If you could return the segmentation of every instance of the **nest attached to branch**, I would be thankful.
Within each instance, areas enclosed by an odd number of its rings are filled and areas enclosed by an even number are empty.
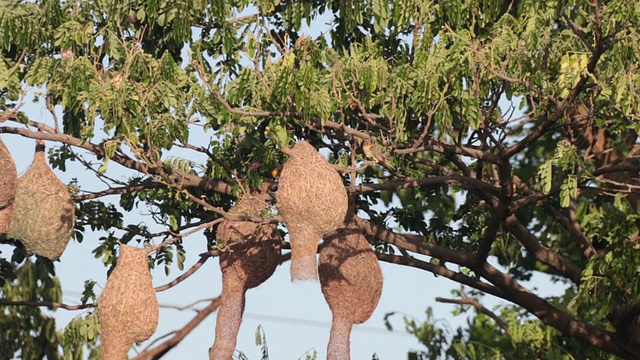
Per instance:
[[[282,238],[275,224],[263,224],[250,221],[233,220],[227,219],[220,224],[217,231],[217,241],[225,246],[219,256],[223,282],[220,307],[218,311],[214,344],[210,351],[210,360],[226,360],[231,358],[235,350],[237,335],[241,324],[245,301],[246,290],[260,285],[272,275],[279,264]],[[229,211],[229,215],[253,217],[261,217],[267,209],[267,193],[255,193],[246,195]]]
[[[126,359],[129,350],[133,343],[146,340],[156,331],[159,315],[159,307],[155,291],[152,284],[148,261],[149,249],[142,249],[120,244],[120,253],[117,263],[106,284],[97,306],[101,324],[102,360],[115,360]]]
[[[347,226],[326,239],[326,244],[320,252],[319,275],[323,294],[332,312],[333,318],[328,350],[327,360],[342,360],[350,358],[350,335],[353,324],[358,324],[367,320],[376,308],[381,295],[383,280],[382,273],[376,256],[366,238],[354,226]]]
[[[9,229],[8,236],[21,242],[28,253],[33,253],[54,260],[58,259],[65,249],[73,233],[75,222],[75,206],[66,186],[58,179],[46,162],[44,152],[44,145],[42,141],[38,140],[33,162],[30,167],[18,180]]]
[[[9,231],[11,219],[11,215],[16,192],[17,182],[17,173],[14,161],[10,153],[2,141],[0,139],[0,237]]]
[[[304,280],[317,279],[317,271],[316,254],[319,240],[339,227],[344,221],[348,206],[347,194],[341,176],[318,152],[312,145],[305,141],[300,141],[293,148],[283,150],[289,157],[282,170],[279,181],[277,196],[278,207],[289,232],[292,251],[291,266],[291,280]]]

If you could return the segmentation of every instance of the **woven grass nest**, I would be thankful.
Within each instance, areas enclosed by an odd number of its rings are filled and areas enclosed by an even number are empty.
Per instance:
[[[293,148],[283,150],[289,157],[283,168],[280,176],[277,194],[277,201],[279,209],[289,233],[292,250],[291,267],[291,280],[304,280],[317,279],[317,271],[316,254],[319,240],[340,226],[344,221],[348,205],[347,194],[341,177],[337,172],[318,152],[312,145],[305,141],[300,141]]]
[[[319,275],[322,292],[333,314],[330,338],[327,351],[327,360],[344,360],[350,358],[350,335],[353,324],[362,323],[369,318],[377,306],[381,294],[383,281],[382,273],[376,256],[366,238],[352,226],[347,226],[326,239],[326,244],[320,252]]]
[[[2,141],[0,139],[0,236],[5,235],[9,230],[14,200],[16,192],[17,182],[17,173],[14,161],[10,153]]]
[[[66,186],[61,182],[46,163],[43,142],[38,140],[33,162],[28,170],[22,175],[18,179],[8,235],[11,238],[21,242],[29,254],[33,253],[54,260],[58,259],[65,249],[73,233],[75,222],[75,206]]]
[[[245,303],[245,294],[247,289],[257,287],[269,278],[274,272],[280,261],[280,245],[283,239],[274,224],[263,224],[247,221],[231,220],[227,219],[219,225],[217,232],[217,241],[224,245],[224,250],[220,252],[220,265],[222,273],[223,285],[220,307],[218,311],[214,344],[210,351],[210,360],[230,360],[235,350],[237,335],[241,324]],[[246,194],[229,212],[230,215],[239,216],[260,217],[267,209],[267,194],[263,193]]]
[[[127,353],[134,342],[143,341],[147,339],[156,331],[159,314],[159,308],[155,292],[152,283],[148,263],[148,249],[142,249],[120,244],[120,254],[115,267],[107,281],[103,292],[98,301],[98,310],[101,326],[102,360],[116,360],[127,359]]]

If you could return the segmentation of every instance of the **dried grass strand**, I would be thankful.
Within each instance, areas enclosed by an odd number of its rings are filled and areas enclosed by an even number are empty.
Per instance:
[[[26,251],[55,260],[59,258],[65,249],[73,233],[75,222],[75,206],[66,186],[58,179],[46,162],[44,151],[44,143],[37,144],[33,162],[27,171],[18,178],[8,237],[20,241],[25,247]]]
[[[17,172],[14,161],[9,151],[0,139],[0,237],[9,231],[13,206],[16,193],[17,183]]]
[[[300,141],[293,148],[283,150],[290,156],[283,167],[280,177],[277,195],[277,203],[285,224],[288,230],[292,249],[291,280],[300,280],[317,279],[317,266],[315,258],[318,242],[325,236],[333,231],[344,222],[348,205],[348,200],[341,176],[337,172],[318,152],[312,145],[305,141]]]
[[[265,281],[273,274],[279,263],[280,258],[282,238],[275,224],[261,224],[248,221],[226,220],[219,225],[217,232],[217,242],[224,247],[219,256],[223,282],[220,306],[218,311],[216,324],[215,339],[209,355],[209,360],[227,360],[231,358],[235,350],[237,336],[242,320],[245,303],[245,296],[247,289],[257,287]],[[246,194],[229,212],[230,215],[239,216],[258,217],[267,210],[267,195],[263,193]]]
[[[98,302],[98,310],[101,325],[102,359],[107,360],[126,359],[129,350],[133,343],[146,340],[156,331],[159,314],[159,307],[157,299],[152,283],[148,263],[148,249],[141,249],[126,245],[120,243],[120,253],[116,266],[107,281],[103,292]]]
[[[350,336],[352,325],[364,322],[369,318],[377,306],[381,294],[383,281],[382,274],[377,258],[366,238],[353,227],[349,226],[339,230],[335,235],[326,239],[327,243],[320,252],[319,274],[322,292],[332,312],[333,318],[330,339],[328,347],[328,360],[344,360],[350,358]]]

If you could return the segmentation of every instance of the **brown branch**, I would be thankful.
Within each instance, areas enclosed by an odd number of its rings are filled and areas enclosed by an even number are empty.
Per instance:
[[[549,303],[531,292],[516,282],[508,275],[501,272],[486,262],[481,270],[480,275],[505,292],[511,302],[521,306],[538,318],[545,324],[554,327],[565,335],[569,336],[598,348],[625,358],[632,359],[640,358],[640,354],[637,349],[631,349],[623,344],[617,334],[589,324],[579,321],[566,313],[554,307]]]
[[[475,299],[468,296],[464,293],[464,287],[461,286],[460,294],[462,295],[462,299],[452,299],[437,297],[435,299],[437,302],[454,304],[461,305],[470,305],[474,307],[477,311],[488,316],[493,319],[500,328],[507,334],[509,330],[507,323],[505,322],[498,316],[492,311],[483,306],[480,302]]]
[[[568,231],[571,236],[577,241],[580,248],[587,259],[591,258],[593,256],[597,255],[597,252],[593,246],[584,235],[581,230],[577,217],[575,206],[575,199],[572,199],[569,209],[569,218],[564,217],[558,210],[551,206],[547,206],[546,208],[553,218],[557,222]]]
[[[549,266],[559,274],[568,278],[576,284],[580,284],[582,271],[579,267],[572,263],[567,259],[556,252],[540,244],[530,231],[519,221],[515,215],[510,215],[505,219],[505,224],[511,232],[537,260]]]
[[[377,226],[366,220],[360,218],[356,216],[354,220],[356,224],[364,233],[387,243],[391,244],[409,251],[435,257],[443,261],[453,263],[471,268],[474,263],[474,253],[450,249],[426,242],[420,236],[408,234],[398,234]]]
[[[157,346],[146,350],[131,359],[134,360],[140,360],[159,359],[176,346],[209,315],[219,307],[220,297],[213,299],[209,305],[198,312],[198,314],[181,329],[174,332],[174,334],[171,338]]]
[[[97,304],[92,303],[77,305],[70,305],[62,303],[53,302],[49,302],[43,301],[44,302],[30,301],[18,301],[0,300],[0,306],[18,306],[41,307],[46,307],[52,309],[56,309],[58,308],[68,310],[78,310],[90,308],[94,308]]]
[[[508,299],[503,291],[490,284],[464,274],[459,272],[452,271],[444,266],[432,264],[409,256],[400,256],[378,253],[376,255],[379,260],[393,264],[402,265],[424,270],[434,274],[474,288],[502,299],[508,300]]]
[[[66,144],[86,150],[100,156],[106,156],[102,146],[76,138],[67,134],[55,133],[55,130],[41,123],[30,122],[31,125],[43,131],[33,131],[24,128],[6,127],[0,127],[0,133],[6,133],[19,135],[28,138],[58,142]],[[165,165],[162,170],[168,175],[177,179],[180,186],[191,186],[203,188],[226,194],[232,194],[232,186],[222,181],[206,178],[173,169]],[[122,154],[115,153],[111,160],[125,167],[145,174],[158,175],[158,170],[144,163],[132,159]],[[11,121],[18,121],[12,118]],[[46,132],[43,130],[48,130],[51,132]]]
[[[162,183],[154,182],[150,179],[148,179],[143,182],[139,184],[120,187],[115,187],[107,189],[102,191],[94,192],[89,192],[85,194],[81,195],[76,195],[71,198],[77,202],[82,201],[89,200],[111,195],[118,195],[125,194],[138,191],[155,188],[163,188],[168,186]]]
[[[445,184],[453,186],[460,186],[466,189],[477,189],[487,191],[492,194],[497,195],[500,193],[499,189],[481,180],[458,175],[447,175],[443,176],[434,176],[416,180],[397,180],[379,184],[369,184],[354,186],[352,190],[348,188],[348,191],[352,191],[358,193],[363,193],[381,190],[414,188],[425,185]]]
[[[196,272],[210,257],[219,255],[217,251],[211,254],[207,253],[200,255],[200,260],[193,265],[185,272],[173,280],[166,284],[154,288],[155,291],[158,292],[164,291],[173,287],[177,285],[188,278]]]

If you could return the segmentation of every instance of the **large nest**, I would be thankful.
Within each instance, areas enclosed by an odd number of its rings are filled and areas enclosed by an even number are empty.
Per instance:
[[[246,290],[260,285],[272,275],[280,261],[280,245],[283,239],[274,224],[257,223],[252,221],[232,220],[227,219],[218,226],[217,237],[218,243],[224,246],[220,254],[220,263],[223,279],[223,286],[220,306],[217,317],[216,332],[214,344],[210,351],[210,359],[221,360],[227,360],[231,358],[235,349],[237,334],[241,324],[245,301],[245,294]],[[246,194],[229,212],[229,215],[254,218],[261,217],[267,210],[267,195],[263,193]]]
[[[319,274],[322,291],[332,312],[333,316],[327,359],[343,360],[350,358],[350,336],[352,325],[364,322],[370,317],[377,305],[381,294],[383,278],[376,256],[366,238],[354,227],[350,226],[340,230],[333,236],[326,239],[326,244],[320,252]]]
[[[291,280],[317,279],[316,253],[319,240],[334,230],[344,222],[348,205],[348,198],[341,177],[333,167],[307,141],[301,141],[291,149],[285,150],[289,157],[282,170],[280,177],[277,195],[278,206],[289,233],[292,250],[291,269]]]
[[[128,351],[133,343],[146,340],[154,333],[157,327],[159,314],[159,307],[151,279],[148,262],[148,250],[120,244],[120,253],[116,266],[107,281],[103,292],[98,302],[98,310],[101,326],[102,360],[113,360],[126,359]]]
[[[75,206],[66,186],[60,181],[46,163],[43,144],[39,142],[36,147],[33,163],[30,167],[18,180],[8,236],[13,239],[21,242],[28,253],[33,253],[54,260],[58,259],[66,247],[73,233],[75,222]]]
[[[13,159],[7,148],[0,139],[0,236],[6,234],[9,230],[14,200],[16,192],[17,182],[17,173]]]

